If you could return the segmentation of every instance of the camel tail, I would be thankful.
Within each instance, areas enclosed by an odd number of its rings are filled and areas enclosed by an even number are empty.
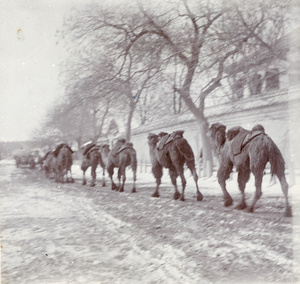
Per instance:
[[[281,152],[277,146],[269,136],[268,138],[268,147],[269,157],[269,161],[271,165],[271,175],[273,176],[274,174],[278,176],[279,178],[285,175],[285,162]]]
[[[103,160],[101,152],[98,153],[98,158],[100,166],[103,168],[105,168],[105,164]]]

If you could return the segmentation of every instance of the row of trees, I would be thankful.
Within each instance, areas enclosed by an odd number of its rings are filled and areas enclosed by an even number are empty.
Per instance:
[[[140,1],[134,4],[123,2],[108,5],[90,4],[79,7],[66,18],[64,27],[60,32],[59,41],[67,47],[69,56],[62,68],[62,81],[65,87],[65,98],[51,111],[44,127],[57,136],[64,134],[80,143],[87,139],[96,139],[109,131],[111,121],[115,121],[125,129],[127,139],[130,140],[132,124],[142,124],[157,119],[163,115],[178,114],[188,111],[193,114],[198,124],[203,146],[203,161],[211,163],[212,158],[209,143],[206,136],[208,124],[204,113],[206,101],[221,96],[231,98],[237,78],[241,73],[251,79],[260,70],[267,70],[279,60],[284,61],[287,52],[286,45],[282,44],[289,6],[288,1],[266,0],[242,1],[207,1],[171,0],[158,3]]]

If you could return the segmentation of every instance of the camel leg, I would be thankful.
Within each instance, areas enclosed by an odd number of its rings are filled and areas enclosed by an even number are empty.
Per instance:
[[[224,205],[226,207],[232,205],[233,201],[226,188],[226,181],[229,177],[231,172],[232,172],[233,165],[231,162],[227,162],[227,163],[220,164],[220,166],[217,174],[218,178],[218,181],[221,187],[223,193]]]
[[[72,172],[70,168],[69,172],[70,174],[70,182],[73,183],[74,183],[74,180],[72,176]]]
[[[86,185],[86,178],[85,174],[87,169],[89,168],[86,166],[85,165],[84,160],[81,165],[81,169],[83,172],[83,180],[82,185]]]
[[[121,166],[118,171],[119,187],[119,189],[117,189],[121,192],[124,192],[124,186],[126,179],[125,167],[123,166]],[[122,182],[121,184],[121,180],[122,178]]]
[[[61,170],[60,169],[58,176],[58,182],[63,183],[64,182],[63,179],[63,174]]]
[[[185,200],[184,195],[186,184],[186,180],[184,175],[183,164],[182,167],[178,168],[177,167],[177,172],[181,179],[182,183],[182,192],[180,200],[183,201]]]
[[[62,181],[63,183],[67,183],[67,171],[65,168],[62,173]]]
[[[203,196],[199,189],[198,184],[198,177],[195,167],[194,160],[193,162],[189,162],[189,164],[187,161],[187,165],[191,172],[193,176],[193,177],[196,187],[197,201],[199,201],[203,200]]]
[[[254,173],[255,179],[255,184],[256,190],[254,198],[252,204],[245,210],[248,212],[252,212],[254,211],[254,207],[257,202],[261,196],[262,194],[261,188],[263,176],[263,170],[262,172],[258,172]]]
[[[113,177],[114,169],[113,165],[110,165],[107,169],[111,182],[111,190],[117,190],[118,187],[116,185],[113,180]]]
[[[101,168],[103,169],[103,176],[102,183],[102,187],[105,187],[106,186],[105,177],[105,167]]]
[[[280,181],[281,187],[285,197],[286,204],[285,217],[292,217],[292,211],[288,201],[288,189],[289,187],[284,174],[280,177],[278,175],[278,177]]]
[[[137,169],[133,170],[133,184],[132,193],[135,193],[136,191],[136,170]]]
[[[180,196],[180,194],[177,187],[177,182],[176,182],[178,175],[176,169],[172,168],[170,168],[169,171],[169,173],[172,183],[174,186],[175,187],[174,198],[176,201]]]
[[[152,197],[159,197],[159,187],[161,183],[161,178],[163,173],[163,169],[161,165],[157,163],[156,165],[152,166],[152,172],[156,180],[156,189],[154,193],[153,192]]]
[[[235,207],[236,209],[241,210],[245,209],[247,206],[246,202],[245,201],[245,190],[246,184],[248,181],[250,177],[250,169],[241,169],[239,170],[238,171],[238,183],[239,189],[241,193],[241,200],[239,204]]]
[[[90,185],[91,187],[95,186],[96,182],[96,168],[93,164],[91,167],[91,174],[92,180]]]
[[[60,170],[57,170],[55,174],[55,182],[59,182],[60,176]]]

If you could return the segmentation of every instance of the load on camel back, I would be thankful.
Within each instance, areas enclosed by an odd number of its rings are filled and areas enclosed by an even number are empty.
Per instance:
[[[194,154],[192,148],[183,136],[184,131],[176,131],[170,134],[164,132],[158,133],[160,134],[149,133],[148,138],[148,142],[152,166],[152,172],[156,180],[156,189],[152,196],[155,197],[159,197],[159,187],[163,173],[163,168],[169,169],[170,178],[175,189],[174,195],[174,199],[178,199],[180,196],[180,200],[185,201],[184,194],[186,184],[186,180],[184,174],[184,163],[189,168],[193,176],[196,187],[197,201],[201,201],[203,197],[202,193],[199,191],[198,182],[198,176],[196,172]],[[177,177],[180,176],[182,183],[182,193],[180,194],[177,187]]]

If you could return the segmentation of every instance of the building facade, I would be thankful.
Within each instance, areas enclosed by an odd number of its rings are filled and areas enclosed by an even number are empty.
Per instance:
[[[300,96],[297,90],[291,91],[277,92],[262,96],[251,96],[240,100],[227,103],[212,107],[206,108],[205,113],[209,124],[219,122],[227,126],[227,129],[234,126],[241,126],[247,129],[251,129],[254,125],[259,124],[263,125],[267,134],[272,138],[282,152],[285,159],[287,168],[290,168],[290,163],[293,153],[290,152],[290,132],[298,131],[295,122],[290,120],[300,111]],[[158,133],[162,131],[169,133],[178,130],[184,130],[184,136],[190,144],[195,154],[197,167],[199,175],[201,176],[200,152],[202,147],[201,139],[196,121],[192,114],[183,114],[175,116],[163,118],[157,122],[141,126],[132,130],[131,140],[137,152],[138,166],[140,172],[149,172],[151,169],[151,163],[147,141],[147,137],[149,133]],[[294,170],[296,165],[292,166]]]

